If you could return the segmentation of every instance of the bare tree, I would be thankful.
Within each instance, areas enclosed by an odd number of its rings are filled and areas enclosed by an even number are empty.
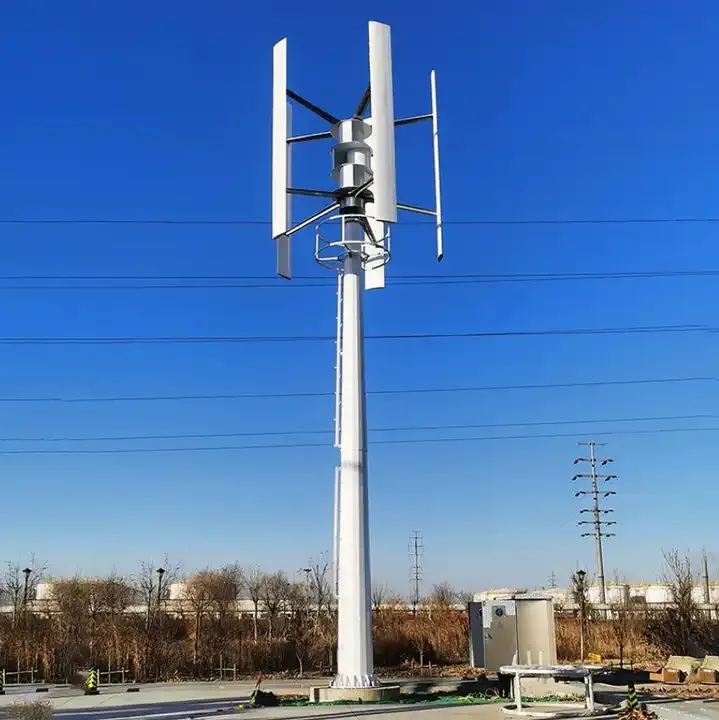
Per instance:
[[[185,598],[191,611],[193,619],[193,651],[192,656],[193,674],[197,675],[199,659],[199,654],[203,621],[212,605],[212,587],[214,579],[211,570],[204,570],[197,573],[187,580],[185,584]]]
[[[289,583],[284,589],[286,607],[289,613],[289,621],[286,629],[287,639],[293,650],[298,663],[299,675],[303,677],[305,664],[307,660],[310,646],[315,635],[315,627],[309,623],[310,612],[310,583]]]
[[[430,595],[430,602],[441,607],[448,607],[453,605],[456,601],[457,597],[457,593],[449,583],[443,582],[444,583],[435,584]]]
[[[611,624],[614,637],[617,643],[619,653],[620,669],[624,666],[625,649],[632,627],[632,613],[629,603],[629,599],[624,591],[624,587],[625,583],[621,582],[617,573],[614,582],[615,588],[620,588],[620,595],[619,599],[611,604],[611,608],[612,620]]]
[[[268,640],[271,642],[273,638],[273,631],[277,618],[284,608],[287,601],[290,584],[284,572],[276,572],[264,576],[260,593],[261,600],[264,609],[267,615],[268,629]]]
[[[214,661],[218,655],[221,674],[229,655],[237,656],[237,649],[236,642],[239,641],[241,632],[238,623],[239,602],[244,584],[244,574],[239,565],[233,564],[207,574],[205,580],[209,594],[212,614],[210,648],[209,654],[214,666]]]
[[[445,612],[451,608],[456,601],[457,593],[449,583],[444,582],[439,584],[435,584],[426,602],[426,607],[430,620],[436,612]]]
[[[667,587],[671,603],[666,607],[649,613],[645,630],[649,639],[668,650],[673,654],[698,656],[705,651],[707,645],[711,643],[711,630],[693,595],[696,578],[689,557],[682,557],[677,550],[664,552],[664,569],[661,575],[661,582]]]
[[[151,561],[141,563],[140,571],[132,580],[138,602],[145,607],[147,630],[149,636],[153,618],[164,603],[170,599],[171,587],[177,580],[180,574],[180,565],[171,563],[169,557],[165,554],[163,566],[157,565]]]
[[[323,658],[327,657],[329,669],[333,667],[333,652],[336,645],[336,627],[333,609],[335,601],[334,588],[332,580],[332,566],[325,553],[319,562],[311,562],[308,586],[309,596],[308,621],[311,626],[312,643],[321,664]]]
[[[572,574],[571,581],[571,592],[578,614],[580,641],[580,661],[584,661],[586,647],[585,646],[589,628],[589,624],[591,613],[591,605],[589,597],[589,588],[585,571],[580,570]]]
[[[34,554],[32,554],[30,564],[25,569],[18,563],[7,562],[7,568],[0,581],[0,591],[12,607],[13,620],[16,625],[23,609],[27,609],[27,603],[36,599],[38,585],[44,580],[47,568],[45,564],[38,564]]]
[[[137,603],[144,608],[144,642],[142,675],[149,677],[152,670],[152,664],[158,664],[157,671],[163,663],[164,644],[159,636],[157,620],[163,607],[170,598],[171,587],[180,577],[180,564],[170,562],[170,557],[166,554],[162,565],[157,565],[151,561],[141,563],[140,572],[131,579]]]
[[[60,650],[59,666],[68,678],[73,676],[77,667],[82,664],[84,658],[90,659],[89,636],[90,629],[87,620],[90,610],[91,601],[90,597],[91,593],[90,583],[81,577],[77,576],[71,579],[54,581],[52,587],[52,598],[54,609],[54,615],[58,624],[62,643]]]
[[[258,629],[259,609],[262,598],[262,593],[264,582],[264,573],[258,568],[253,568],[245,575],[245,584],[248,594],[253,605],[253,637],[256,643],[258,639]]]
[[[390,593],[386,585],[382,584],[373,584],[371,590],[371,597],[372,609],[376,614],[382,611],[386,603]]]
[[[409,630],[408,634],[410,642],[417,653],[420,668],[423,668],[425,660],[425,654],[427,650],[430,639],[430,635],[433,621],[430,615],[429,604],[426,600],[421,602],[416,613],[412,617],[409,623]]]
[[[333,594],[330,577],[330,564],[326,557],[317,562],[310,563],[308,578],[309,601],[314,610],[314,616],[318,617],[330,609],[332,602]]]

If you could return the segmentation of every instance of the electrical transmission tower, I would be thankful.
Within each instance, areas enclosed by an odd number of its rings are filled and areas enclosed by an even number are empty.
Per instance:
[[[583,532],[580,536],[585,537],[595,536],[597,573],[600,595],[600,604],[607,605],[603,552],[603,538],[615,536],[614,532],[606,532],[604,528],[615,525],[616,522],[601,519],[606,515],[615,511],[600,507],[600,495],[606,498],[617,493],[610,490],[599,490],[599,481],[607,482],[618,477],[614,475],[597,473],[597,465],[603,466],[615,461],[610,458],[597,458],[594,451],[600,444],[591,441],[577,443],[589,447],[589,457],[581,457],[574,460],[575,465],[581,462],[589,464],[590,472],[577,474],[573,477],[572,481],[582,478],[591,480],[591,489],[576,492],[575,497],[590,495],[592,500],[592,507],[580,509],[580,514],[588,513],[592,515],[592,520],[581,520],[578,524],[579,526],[592,525],[594,529],[590,532]]]
[[[409,545],[409,552],[411,560],[410,571],[410,579],[411,585],[413,614],[416,616],[420,600],[420,584],[423,578],[422,574],[421,559],[424,550],[422,537],[420,533],[416,531],[410,536]]]

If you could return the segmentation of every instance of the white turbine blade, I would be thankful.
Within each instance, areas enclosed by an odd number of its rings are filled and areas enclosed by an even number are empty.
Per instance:
[[[433,145],[434,182],[435,196],[436,224],[437,258],[440,262],[443,257],[443,236],[442,215],[441,194],[439,150],[438,110],[437,105],[436,74],[433,69],[430,76],[431,105],[432,123]]]
[[[391,223],[397,222],[397,206],[395,156],[395,137],[390,26],[376,22],[369,22],[369,52],[372,128],[374,154],[372,167],[374,179],[372,189],[374,197],[376,219]]]
[[[384,244],[372,243],[366,231],[364,234],[363,253],[367,259],[364,266],[365,274],[365,290],[385,288]],[[368,202],[365,205],[365,214],[376,240],[381,241],[385,234],[384,223],[375,219],[376,209],[374,203]],[[366,141],[374,154],[373,134],[371,132]],[[365,122],[372,128],[372,118],[368,118]]]
[[[287,106],[287,40],[283,39],[273,47],[273,85],[272,108],[272,232],[273,238],[277,238],[289,229],[286,198],[288,185],[287,166],[288,145],[287,141],[289,132]]]
[[[375,238],[376,242],[373,242],[366,231],[364,234],[363,250],[366,256],[365,267],[365,290],[380,289],[385,287],[385,248],[383,240],[385,234],[384,223],[370,216],[374,211],[371,203],[366,204],[367,219]]]
[[[277,267],[276,271],[279,276],[289,280],[291,277],[291,237],[283,234],[276,238],[276,249]]]
[[[286,208],[285,219],[285,228],[282,234],[276,238],[277,270],[277,274],[287,279],[291,279],[291,237],[284,233],[291,227],[291,194],[285,190],[284,207]],[[286,183],[288,187],[291,182],[291,146],[285,141],[286,153]],[[287,133],[291,133],[291,124],[292,108],[289,102],[286,102],[286,123]]]
[[[285,234],[291,227],[290,196],[287,191],[290,183],[290,148],[287,141],[291,131],[291,107],[287,99],[287,42],[284,38],[273,47],[272,146],[272,236],[276,240],[277,274],[288,279],[291,275],[291,239]]]
[[[290,203],[288,194],[290,166],[290,154],[288,140],[291,122],[291,110],[287,98],[287,42],[284,38],[273,47],[272,140],[272,235],[277,243],[277,270],[278,274],[289,279],[291,275],[291,239],[284,234],[290,229]]]

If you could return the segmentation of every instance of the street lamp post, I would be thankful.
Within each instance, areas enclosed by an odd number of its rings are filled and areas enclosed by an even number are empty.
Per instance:
[[[580,642],[580,659],[583,664],[585,657],[585,614],[586,610],[585,605],[585,586],[586,572],[583,570],[577,570],[576,574],[577,580],[577,589],[579,597]]]
[[[158,633],[156,655],[157,660],[156,665],[156,674],[158,680],[161,669],[160,665],[163,657],[160,644],[163,640],[162,636],[163,630],[162,604],[163,592],[163,578],[166,572],[164,568],[160,567],[155,571],[158,579],[157,599],[158,625]]]
[[[24,581],[23,608],[26,608],[28,599],[29,581],[32,571],[30,568],[23,569]]]
[[[166,572],[164,568],[161,567],[156,570],[156,572],[158,579],[158,594],[157,599],[158,611],[161,611],[162,591],[162,583],[165,572]]]

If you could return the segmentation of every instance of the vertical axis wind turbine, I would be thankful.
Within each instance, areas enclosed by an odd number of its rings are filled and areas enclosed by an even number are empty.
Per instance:
[[[369,83],[351,117],[343,120],[287,88],[287,38],[277,43],[273,48],[272,235],[276,242],[278,275],[291,279],[291,236],[311,225],[315,226],[315,261],[338,272],[337,397],[335,423],[335,444],[341,452],[335,490],[335,565],[338,608],[338,639],[337,672],[332,688],[359,688],[379,686],[373,668],[370,587],[363,315],[362,310],[362,275],[366,290],[385,287],[385,267],[390,259],[390,225],[396,223],[398,209],[435,217],[438,262],[443,255],[437,104],[435,71],[430,74],[430,113],[395,120],[393,92],[390,27],[382,23],[369,22]],[[424,121],[431,122],[433,143],[435,210],[396,202],[395,127]],[[291,182],[291,149],[295,143],[333,139],[331,176],[339,187],[329,190],[292,187]],[[291,136],[291,101],[322,119],[330,129],[306,135]],[[290,202],[294,194],[328,199],[329,204],[293,225]]]

